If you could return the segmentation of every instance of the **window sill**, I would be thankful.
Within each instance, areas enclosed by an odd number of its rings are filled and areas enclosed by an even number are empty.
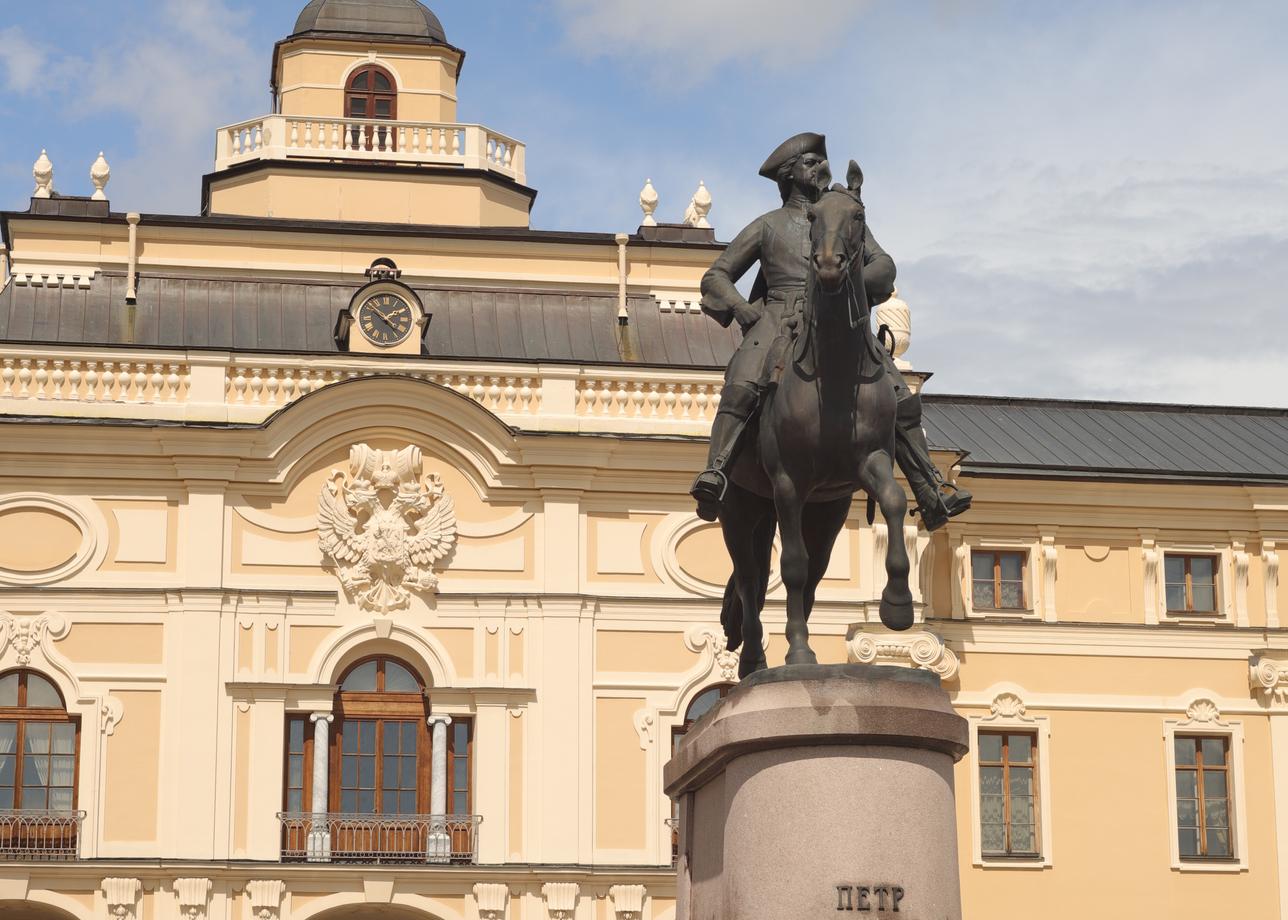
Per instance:
[[[986,869],[1001,869],[1040,870],[1052,867],[1051,860],[1040,855],[1023,856],[986,855],[975,860],[974,866]]]
[[[1235,858],[1182,858],[1173,864],[1173,869],[1182,872],[1211,873],[1238,873],[1248,871],[1246,861]]]

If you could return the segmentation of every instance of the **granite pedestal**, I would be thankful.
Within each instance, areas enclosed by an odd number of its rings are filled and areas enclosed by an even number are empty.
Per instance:
[[[680,802],[680,842],[677,920],[819,920],[846,915],[913,920],[961,920],[953,766],[968,751],[968,723],[953,712],[937,676],[927,671],[868,665],[787,666],[753,674],[689,731],[664,774],[666,793]]]

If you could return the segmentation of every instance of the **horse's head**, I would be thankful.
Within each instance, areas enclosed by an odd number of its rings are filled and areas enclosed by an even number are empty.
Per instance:
[[[835,294],[840,291],[850,273],[862,257],[865,228],[865,209],[861,199],[863,175],[857,163],[851,159],[847,175],[847,186],[836,185],[809,208],[808,215],[811,222],[811,258],[818,283],[825,293]]]

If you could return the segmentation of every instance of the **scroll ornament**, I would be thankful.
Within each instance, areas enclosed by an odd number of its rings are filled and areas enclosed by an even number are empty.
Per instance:
[[[398,451],[376,450],[362,443],[351,448],[349,474],[335,470],[322,489],[319,500],[319,547],[333,565],[341,584],[362,608],[381,614],[408,607],[411,591],[436,591],[438,579],[433,567],[453,550],[458,532],[453,503],[438,475],[424,476],[421,449],[411,446]]]

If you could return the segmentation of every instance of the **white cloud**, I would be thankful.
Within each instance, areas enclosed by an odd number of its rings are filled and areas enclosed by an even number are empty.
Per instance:
[[[848,27],[864,12],[869,0],[816,0],[807,7],[791,7],[778,0],[555,0],[554,9],[563,18],[570,46],[586,57],[616,58],[649,65],[653,72],[673,82],[696,81],[726,62],[780,69],[792,65],[795,50],[808,44],[812,54],[827,53],[844,40]]]
[[[0,29],[0,65],[4,73],[5,87],[8,91],[21,93],[33,90],[46,78],[46,50],[31,39],[21,27],[10,26]]]

